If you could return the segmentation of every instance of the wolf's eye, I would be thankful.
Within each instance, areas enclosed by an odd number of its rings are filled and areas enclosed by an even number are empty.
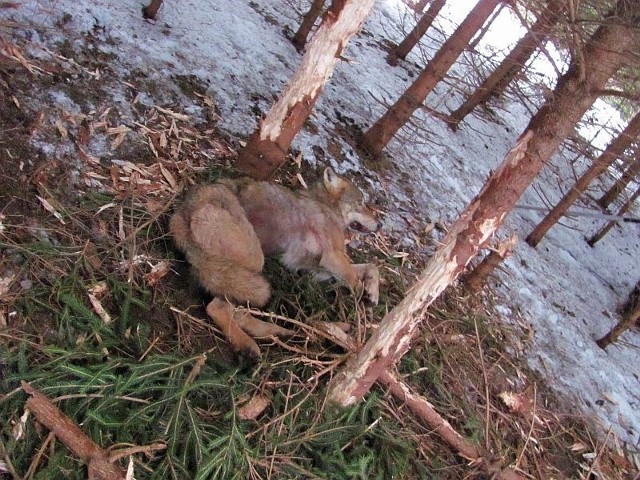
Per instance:
[[[356,221],[352,221],[349,225],[350,228],[354,230],[361,231],[365,230],[364,229],[363,225],[360,222]]]

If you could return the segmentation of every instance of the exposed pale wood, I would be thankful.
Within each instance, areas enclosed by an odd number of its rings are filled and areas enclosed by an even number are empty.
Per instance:
[[[358,355],[353,357],[331,381],[328,388],[328,400],[342,406],[352,405],[368,392],[371,386],[382,373],[408,350],[413,333],[417,329],[426,310],[439,294],[450,284],[501,224],[507,214],[561,143],[573,130],[577,122],[597,98],[597,92],[603,88],[609,79],[629,58],[629,52],[638,42],[637,30],[631,22],[640,15],[640,3],[619,0],[617,7],[618,17],[604,22],[585,45],[586,79],[581,78],[582,65],[571,64],[566,74],[561,77],[555,89],[553,98],[534,116],[516,144],[509,152],[500,166],[490,177],[478,195],[461,215],[443,240],[424,271],[403,301],[388,313]]]
[[[322,89],[334,71],[335,65],[348,41],[362,26],[374,3],[374,0],[333,0],[331,5],[323,17],[322,22],[309,42],[299,67],[279,98],[266,115],[239,154],[236,166],[243,173],[257,179],[267,179],[283,164],[292,141],[310,114]]]

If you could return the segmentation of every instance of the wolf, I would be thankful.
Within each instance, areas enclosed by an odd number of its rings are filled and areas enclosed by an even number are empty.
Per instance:
[[[365,206],[363,192],[328,166],[324,171],[321,179],[307,190],[295,192],[276,184],[244,178],[235,180],[224,180],[217,184],[195,186],[170,218],[169,227],[176,246],[183,251],[199,282],[213,297],[206,310],[208,315],[222,331],[234,350],[254,358],[260,357],[260,349],[252,337],[289,336],[293,334],[290,330],[258,320],[247,312],[235,311],[230,302],[263,307],[270,297],[270,285],[262,274],[265,256],[278,256],[287,269],[314,271],[319,280],[333,277],[345,283],[356,293],[363,293],[371,303],[377,304],[379,297],[379,272],[374,264],[353,264],[347,255],[345,247],[345,230],[349,228],[363,232],[375,232],[381,227],[372,210]]]

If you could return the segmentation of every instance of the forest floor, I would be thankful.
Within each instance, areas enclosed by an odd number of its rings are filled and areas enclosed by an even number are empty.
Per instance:
[[[0,159],[0,257],[1,415],[0,472],[18,478],[84,478],[75,460],[26,418],[19,380],[30,381],[105,446],[132,444],[150,447],[134,457],[136,478],[476,478],[487,476],[488,465],[467,465],[379,387],[356,408],[336,413],[324,405],[324,386],[349,353],[325,340],[314,320],[351,322],[353,337],[359,342],[402,297],[436,246],[439,233],[480,183],[489,167],[464,164],[463,157],[498,156],[502,146],[491,142],[468,147],[482,154],[457,151],[453,163],[466,177],[430,183],[427,197],[407,169],[393,165],[411,145],[405,141],[392,146],[395,158],[382,165],[361,164],[351,144],[372,109],[346,104],[341,89],[370,102],[364,79],[355,89],[341,70],[296,146],[300,153],[279,173],[277,181],[298,189],[300,176],[311,183],[321,164],[333,164],[363,186],[386,221],[381,235],[354,237],[349,246],[351,256],[380,264],[384,294],[379,307],[362,310],[345,290],[314,284],[308,276],[285,273],[274,261],[266,266],[275,293],[264,314],[301,332],[290,344],[264,343],[265,360],[255,366],[235,357],[219,333],[206,320],[202,295],[167,237],[166,220],[184,187],[229,175],[242,138],[268,106],[297,62],[282,55],[287,22],[296,23],[269,5],[239,2],[226,12],[215,7],[200,19],[219,43],[211,57],[218,68],[189,57],[203,45],[176,24],[178,14],[168,5],[157,23],[143,22],[136,1],[99,7],[60,2],[31,2],[2,14],[0,68]],[[570,408],[574,395],[558,393],[557,350],[541,351],[532,366],[551,365],[549,377],[527,365],[524,352],[552,344],[536,338],[545,324],[532,325],[531,314],[556,324],[572,316],[585,323],[581,310],[553,292],[571,286],[578,277],[542,286],[542,297],[532,284],[549,275],[549,263],[566,260],[531,261],[530,254],[517,253],[505,272],[527,278],[526,287],[502,275],[497,286],[477,298],[455,286],[429,310],[422,333],[398,370],[406,382],[428,398],[454,427],[482,448],[493,466],[511,466],[528,478],[634,478],[639,468],[632,441],[619,439],[625,428],[637,435],[622,406],[610,431],[597,426],[583,408]],[[622,272],[600,272],[589,264],[588,271],[613,288],[604,294],[586,291],[575,295],[596,296],[614,323],[614,309],[635,279],[615,277]],[[354,43],[381,52],[385,44],[371,23]],[[593,405],[628,403],[632,411],[638,400],[604,391]],[[637,355],[638,335],[625,337],[625,355],[607,360],[616,365]],[[252,63],[247,38],[254,38],[263,60]],[[566,338],[586,351],[588,333]],[[415,169],[421,176],[435,158],[425,155]],[[465,138],[446,145],[449,154],[463,147]],[[621,254],[637,259],[637,240]],[[424,206],[440,226],[430,232]],[[598,376],[621,375],[604,364]],[[244,58],[242,69],[222,67]],[[255,29],[271,32],[269,38],[256,37]],[[559,167],[546,177],[556,184]],[[413,75],[412,66],[395,78]],[[620,230],[614,240],[635,232]],[[385,9],[375,19],[389,20]],[[444,155],[432,142],[427,148]],[[555,304],[552,315],[543,304]],[[550,245],[546,256],[559,253]],[[242,85],[252,84],[249,97]]]

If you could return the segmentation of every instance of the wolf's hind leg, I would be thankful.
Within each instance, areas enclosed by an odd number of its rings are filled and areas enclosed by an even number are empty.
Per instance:
[[[206,309],[207,313],[212,320],[221,331],[236,352],[242,353],[255,360],[259,359],[261,355],[260,349],[254,340],[241,329],[234,319],[234,310],[232,305],[216,296],[208,305]]]

